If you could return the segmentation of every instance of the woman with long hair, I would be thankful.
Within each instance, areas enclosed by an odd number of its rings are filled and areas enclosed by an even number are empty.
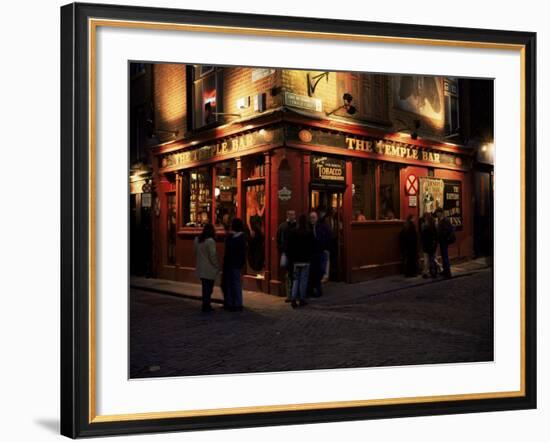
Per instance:
[[[214,286],[215,280],[219,272],[219,268],[215,240],[215,230],[211,223],[205,224],[201,233],[195,240],[194,244],[196,257],[196,275],[200,278],[202,287],[202,312],[210,312],[213,310],[211,306],[211,298]]]

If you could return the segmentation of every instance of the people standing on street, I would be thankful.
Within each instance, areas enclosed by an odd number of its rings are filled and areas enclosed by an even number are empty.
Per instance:
[[[417,275],[418,271],[418,236],[413,215],[408,215],[404,225],[400,233],[399,239],[403,264],[403,270],[406,277],[413,277]]]
[[[215,241],[215,231],[212,224],[208,223],[204,226],[201,234],[194,240],[194,246],[196,257],[196,275],[200,278],[202,287],[202,312],[208,312],[214,311],[211,305],[211,298],[214,286],[215,280],[219,272],[219,267]]]
[[[327,268],[328,259],[328,252],[330,248],[331,233],[329,226],[323,221],[325,220],[320,221],[317,211],[311,211],[309,216],[310,226],[315,240],[314,243],[313,253],[310,270],[308,292],[310,297],[318,297],[322,296],[322,280]]]
[[[448,252],[448,247],[455,242],[456,239],[454,229],[449,219],[446,217],[442,208],[438,208],[435,213],[438,220],[437,227],[437,235],[443,267],[443,276],[446,278],[451,278],[451,270]]]
[[[293,229],[289,232],[288,245],[287,252],[289,257],[289,261],[293,263],[293,272],[294,276],[292,285],[291,296],[291,304],[293,308],[307,305],[305,298],[307,293],[310,269],[310,265],[313,257],[315,239],[311,230],[308,225],[307,219],[306,215],[301,215],[298,220],[297,227]]]
[[[241,279],[241,273],[246,261],[246,241],[244,233],[244,226],[243,221],[239,218],[234,218],[231,223],[231,230],[229,231],[225,241],[225,249],[223,267],[223,278],[222,283],[224,294],[224,308],[230,311],[241,311],[243,308],[243,303]]]
[[[437,268],[435,260],[435,256],[437,247],[437,232],[434,220],[432,214],[426,211],[421,219],[420,228],[420,240],[423,257],[423,278],[427,278],[431,276],[434,279],[437,275]]]
[[[292,265],[288,257],[288,240],[290,232],[296,227],[296,211],[288,209],[286,213],[286,220],[278,226],[276,238],[280,261],[280,267],[286,272],[284,277],[285,285],[286,298],[285,302],[291,302],[291,293],[293,278],[293,270]]]

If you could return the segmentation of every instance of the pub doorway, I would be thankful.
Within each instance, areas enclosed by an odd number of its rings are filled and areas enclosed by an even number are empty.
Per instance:
[[[343,265],[344,228],[343,217],[343,200],[344,188],[331,188],[327,186],[317,185],[312,185],[310,195],[310,210],[314,210],[318,212],[320,217],[329,227],[331,234],[329,264],[330,262],[329,277],[330,281],[342,281],[345,273]]]

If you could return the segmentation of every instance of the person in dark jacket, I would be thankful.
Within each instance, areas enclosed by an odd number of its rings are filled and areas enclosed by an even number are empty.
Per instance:
[[[448,249],[449,245],[455,242],[455,237],[454,228],[449,219],[445,215],[443,209],[438,208],[435,213],[438,219],[437,228],[437,234],[443,267],[443,276],[446,278],[451,278],[451,270]]]
[[[224,294],[224,308],[230,311],[241,311],[243,308],[243,304],[241,280],[241,273],[246,261],[246,241],[244,233],[244,225],[242,220],[238,218],[233,218],[231,225],[231,229],[226,238],[223,268],[223,281],[222,286]]]
[[[310,297],[318,297],[322,296],[322,280],[326,270],[328,253],[330,249],[331,237],[331,233],[330,228],[327,224],[324,219],[320,220],[317,211],[312,211],[309,216],[310,228],[315,239],[313,253],[310,270],[308,293]]]
[[[435,261],[435,257],[437,246],[437,232],[434,220],[432,214],[426,211],[421,219],[420,228],[420,240],[423,257],[423,278],[427,278],[430,276],[434,279],[437,275],[437,266]]]
[[[297,227],[289,232],[288,246],[287,250],[290,262],[292,262],[294,275],[291,294],[291,304],[293,308],[298,307],[297,299],[301,307],[307,305],[305,298],[307,291],[309,277],[310,265],[313,256],[315,239],[311,230],[308,226],[306,215],[301,215],[298,220]]]
[[[403,266],[405,277],[413,277],[417,275],[418,271],[418,236],[413,215],[408,215],[399,237],[401,250],[401,254],[403,261]]]
[[[287,250],[288,248],[288,240],[290,232],[296,227],[296,212],[293,210],[287,210],[286,215],[286,220],[278,226],[276,239],[277,241],[277,247],[280,259],[280,265],[284,272],[286,271],[284,276],[285,284],[286,299],[285,302],[291,302],[291,293],[293,278],[292,264],[289,261]]]

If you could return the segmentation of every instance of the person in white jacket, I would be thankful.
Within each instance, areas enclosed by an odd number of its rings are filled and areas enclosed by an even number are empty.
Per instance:
[[[213,311],[211,304],[211,298],[214,286],[215,280],[219,272],[219,267],[215,239],[215,231],[213,225],[209,223],[204,225],[202,233],[195,239],[196,269],[196,275],[200,278],[202,287],[202,312],[209,312]]]

